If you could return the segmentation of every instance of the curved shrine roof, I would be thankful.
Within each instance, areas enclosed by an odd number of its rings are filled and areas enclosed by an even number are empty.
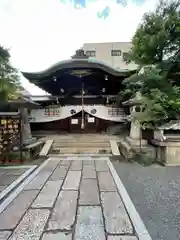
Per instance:
[[[135,72],[136,70],[116,69],[108,65],[102,61],[98,61],[98,60],[93,58],[89,58],[87,59],[72,59],[58,62],[47,69],[39,72],[22,72],[23,76],[32,82],[38,82],[38,80],[51,76],[56,75],[56,72],[61,70],[72,69],[99,69],[112,75],[116,76],[127,77]]]

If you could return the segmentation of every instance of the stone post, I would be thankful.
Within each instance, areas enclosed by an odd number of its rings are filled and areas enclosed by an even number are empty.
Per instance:
[[[32,137],[30,125],[28,119],[28,112],[27,108],[21,108],[20,111],[21,111],[22,123],[22,141],[23,145],[27,145],[32,143],[35,142],[35,139],[33,138]]]

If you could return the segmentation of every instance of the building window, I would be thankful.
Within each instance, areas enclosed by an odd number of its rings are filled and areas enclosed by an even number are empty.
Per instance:
[[[96,55],[96,51],[86,51],[86,55],[89,57],[95,57]]]
[[[111,50],[111,56],[121,56],[121,50]]]
[[[123,116],[124,114],[124,112],[122,108],[117,108],[111,107],[113,108],[109,108],[108,111],[108,115],[113,117],[118,116]]]

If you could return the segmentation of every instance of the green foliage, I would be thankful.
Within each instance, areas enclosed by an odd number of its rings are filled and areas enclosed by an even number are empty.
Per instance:
[[[169,90],[169,92],[163,92],[158,89],[152,89],[149,94],[145,97],[143,98],[142,105],[141,107],[142,111],[134,113],[133,117],[137,119],[141,124],[142,128],[154,128],[162,124],[171,120],[180,119],[180,88],[176,86],[172,86]]]
[[[141,70],[129,78],[124,80],[125,89],[121,92],[123,100],[126,100],[135,96],[135,94],[138,90],[142,95],[142,105],[141,107],[142,111],[134,114],[134,116],[141,124],[143,128],[154,128],[159,125],[174,119],[180,119],[180,0],[175,0],[173,1],[161,1],[154,12],[146,13],[132,40],[133,47],[129,55],[129,59],[137,64],[141,67]]]
[[[12,99],[16,97],[16,93],[18,89],[20,86],[19,77],[16,69],[11,66],[10,59],[10,55],[8,50],[1,46],[0,47],[0,101],[7,101],[8,99]]]
[[[130,52],[131,60],[142,66],[152,64],[156,64],[163,61],[166,58],[171,56],[179,50],[180,42],[180,0],[170,1],[165,0],[160,2],[155,12],[150,12],[145,14],[143,18],[142,22],[138,28],[132,40],[133,47],[131,53]]]

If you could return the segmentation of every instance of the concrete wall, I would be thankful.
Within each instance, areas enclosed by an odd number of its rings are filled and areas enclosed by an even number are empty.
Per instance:
[[[93,57],[100,61],[103,61],[114,68],[128,69],[132,70],[137,68],[137,65],[133,63],[127,64],[126,63],[123,59],[123,53],[126,53],[130,51],[132,44],[129,42],[111,42],[107,43],[86,43],[83,45],[83,49],[85,52],[88,51],[96,51],[96,55],[97,56]],[[111,50],[121,50],[121,56],[111,56]]]

